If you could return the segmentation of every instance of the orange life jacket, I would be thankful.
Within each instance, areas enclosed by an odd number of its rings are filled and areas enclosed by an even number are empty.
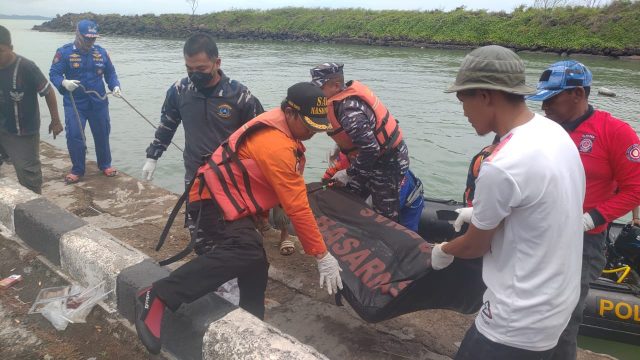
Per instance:
[[[349,168],[350,163],[350,159],[343,153],[339,152],[336,158],[330,161],[331,166],[329,166],[322,177],[322,180],[329,181],[338,171]]]
[[[358,150],[357,146],[353,143],[340,124],[336,116],[335,108],[335,104],[351,96],[356,96],[366,103],[374,112],[376,119],[374,134],[380,146],[381,153],[398,146],[402,139],[402,132],[397,121],[379,99],[371,90],[361,83],[357,81],[349,81],[345,89],[337,94],[328,99],[328,118],[333,128],[328,134],[337,144],[343,153],[348,155]]]
[[[211,198],[211,192],[223,213],[224,219],[228,221],[235,220],[269,210],[280,203],[279,199],[271,186],[266,180],[262,172],[253,159],[238,159],[238,148],[249,135],[264,127],[272,127],[282,132],[293,140],[293,137],[287,125],[284,113],[279,108],[264,113],[253,119],[241,127],[216,149],[204,165],[199,168],[189,193],[189,202]],[[298,170],[301,174],[305,162],[304,153],[305,149],[300,141],[296,141],[298,147],[295,155],[298,157]]]
[[[463,201],[465,204],[465,206],[471,207],[474,196],[475,190],[475,182],[479,174],[480,168],[484,160],[491,155],[497,145],[495,143],[485,147],[477,154],[473,158],[468,169],[467,184],[463,197]]]

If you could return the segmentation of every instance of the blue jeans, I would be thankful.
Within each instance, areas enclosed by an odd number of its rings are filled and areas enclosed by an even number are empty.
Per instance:
[[[477,329],[474,323],[467,332],[454,359],[457,360],[546,360],[550,358],[552,350],[537,352],[513,347],[497,343],[490,340],[480,333]]]
[[[72,164],[71,173],[81,176],[85,175],[86,145],[83,140],[82,133],[88,120],[94,142],[96,155],[98,166],[101,171],[111,167],[111,157],[109,141],[110,127],[110,122],[108,106],[104,106],[97,108],[87,108],[89,109],[78,108],[80,118],[79,120],[72,106],[65,106],[65,129],[67,142],[67,146]]]

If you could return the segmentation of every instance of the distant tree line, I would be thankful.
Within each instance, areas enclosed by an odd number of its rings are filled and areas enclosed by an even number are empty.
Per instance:
[[[583,5],[583,6],[592,8],[604,6],[606,4],[610,2],[606,0],[543,0],[534,0],[533,6],[537,8],[548,9],[572,5],[577,6]]]
[[[45,23],[36,29],[50,31],[73,31],[74,24],[84,16],[97,20],[105,34],[168,38],[184,38],[195,31],[207,32],[218,38],[236,39],[350,43],[389,46],[467,48],[489,44],[498,44],[518,50],[527,50],[566,53],[578,52],[614,56],[640,55],[640,1],[616,0],[603,4],[597,0],[582,1],[582,5],[558,5],[564,0],[536,0],[536,6],[519,6],[509,13],[504,11],[467,10],[463,7],[447,12],[440,10],[416,11],[309,8],[284,8],[269,10],[235,10],[196,15],[197,1],[186,1],[191,7],[191,14],[137,15],[132,16],[84,14],[66,14]]]

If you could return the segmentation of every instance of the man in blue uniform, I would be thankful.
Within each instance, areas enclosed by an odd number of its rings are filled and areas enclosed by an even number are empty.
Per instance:
[[[55,86],[64,97],[65,122],[67,145],[73,166],[70,172],[65,178],[66,184],[78,182],[85,172],[86,139],[84,135],[84,128],[88,120],[94,140],[98,167],[103,174],[110,177],[117,174],[116,169],[112,167],[109,141],[110,125],[108,105],[104,84],[104,80],[114,95],[120,96],[120,86],[115,69],[106,50],[99,45],[95,45],[95,41],[98,36],[98,27],[96,23],[90,20],[82,20],[77,25],[75,42],[64,45],[56,51],[49,74],[51,83]]]

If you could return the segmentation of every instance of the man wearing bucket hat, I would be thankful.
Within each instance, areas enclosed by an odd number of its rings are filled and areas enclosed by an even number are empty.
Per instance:
[[[401,184],[409,167],[408,149],[403,139],[401,130],[397,121],[385,106],[369,88],[357,81],[344,82],[343,63],[323,63],[311,69],[312,83],[321,88],[328,99],[328,117],[334,129],[328,133],[337,144],[341,151],[351,159],[349,168],[337,171],[333,178],[364,199],[371,195],[373,210],[399,223]]]
[[[302,173],[305,162],[303,140],[309,139],[316,133],[329,131],[331,127],[326,117],[326,98],[320,89],[309,83],[298,83],[288,89],[286,98],[280,107],[264,113],[250,121],[235,132],[215,151],[205,165],[200,167],[189,193],[189,202],[192,206],[191,216],[199,221],[200,228],[214,245],[209,251],[195,258],[138,294],[136,312],[136,329],[143,344],[154,354],[161,350],[162,319],[166,308],[175,311],[183,304],[192,302],[230,280],[237,277],[240,293],[240,307],[261,319],[265,318],[264,295],[267,283],[268,264],[263,246],[263,239],[255,227],[253,216],[280,204],[291,222],[306,253],[317,259],[321,287],[326,286],[330,295],[342,287],[339,263],[327,250],[308,202],[306,187]]]
[[[69,184],[78,182],[85,173],[86,141],[84,134],[84,128],[88,120],[94,140],[96,156],[99,170],[106,176],[111,177],[117,175],[117,171],[112,165],[109,137],[111,129],[107,98],[104,84],[105,80],[109,88],[116,97],[121,93],[119,81],[115,69],[107,51],[95,43],[98,36],[98,26],[94,21],[85,19],[77,23],[75,41],[57,49],[50,69],[49,76],[52,83],[64,97],[65,122],[67,145],[72,164],[72,169],[65,177],[65,182]]]
[[[634,129],[628,124],[604,111],[594,109],[588,102],[592,81],[592,73],[585,65],[574,60],[565,60],[553,64],[543,72],[539,80],[537,93],[526,99],[534,101],[542,101],[542,109],[548,118],[560,124],[569,134],[579,152],[586,174],[586,192],[583,208],[583,220],[584,240],[583,247],[580,298],[569,323],[562,334],[553,354],[553,359],[576,359],[577,337],[582,318],[590,283],[598,278],[606,263],[604,251],[607,225],[612,221],[626,214],[640,204],[640,141]]]
[[[487,287],[480,312],[461,344],[455,359],[546,359],[550,355],[578,300],[582,223],[582,204],[585,188],[584,174],[578,153],[570,138],[560,126],[547,118],[533,113],[526,106],[524,96],[535,93],[535,89],[525,85],[525,64],[513,51],[494,45],[477,48],[464,58],[455,82],[446,92],[455,92],[469,121],[480,136],[495,132],[501,140],[479,170],[468,232],[450,241],[438,244],[432,250],[432,267],[437,270],[447,267],[455,258],[475,258],[483,256],[483,279]]]

